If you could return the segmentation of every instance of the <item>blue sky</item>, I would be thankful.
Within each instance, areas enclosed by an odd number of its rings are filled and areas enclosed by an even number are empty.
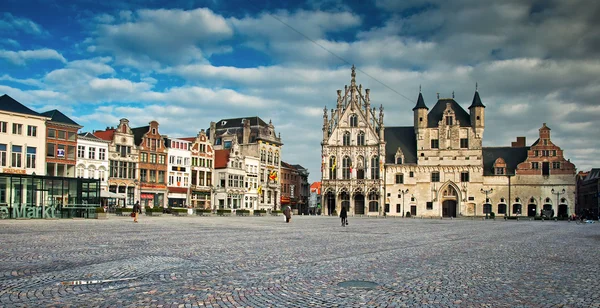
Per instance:
[[[311,181],[320,180],[319,164],[323,106],[334,108],[338,90],[350,83],[350,64],[358,66],[357,81],[370,90],[372,104],[385,106],[385,126],[407,126],[412,124],[412,109],[421,85],[426,104],[432,108],[437,96],[450,97],[455,91],[455,98],[465,109],[471,103],[477,81],[482,100],[487,107],[484,146],[508,146],[518,136],[526,136],[528,145],[537,140],[538,130],[544,122],[552,129],[552,137],[580,171],[600,166],[600,158],[595,154],[600,148],[600,103],[600,27],[598,19],[600,4],[590,1],[512,1],[493,2],[469,0],[445,1],[441,0],[301,1],[216,0],[196,1],[26,1],[4,0],[0,5],[0,94],[7,94],[38,111],[58,108],[90,131],[117,125],[120,118],[127,117],[135,127],[145,125],[152,120],[159,120],[161,132],[170,136],[193,136],[212,121],[228,118],[258,116],[267,121],[271,119],[284,141],[283,160],[309,168]]]

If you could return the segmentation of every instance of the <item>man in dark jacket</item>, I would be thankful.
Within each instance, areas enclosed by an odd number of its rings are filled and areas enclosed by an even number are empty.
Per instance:
[[[284,209],[284,213],[283,211],[285,218],[286,216],[286,223],[289,223],[291,219],[291,208],[292,207],[288,206]]]
[[[341,223],[344,228],[347,224],[347,211],[345,206],[342,206],[340,212]]]
[[[139,203],[139,201],[138,201],[134,204],[133,209],[133,211],[132,211],[134,215],[134,222],[137,223],[138,221],[138,214],[141,214],[141,207]]]

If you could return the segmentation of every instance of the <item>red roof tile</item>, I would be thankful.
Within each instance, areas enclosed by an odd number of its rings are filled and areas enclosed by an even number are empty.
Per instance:
[[[196,138],[197,137],[185,137],[183,138],[178,138],[176,139],[187,141],[194,142]]]
[[[226,150],[216,150],[215,153],[214,158],[215,156],[214,163],[214,168],[216,169],[220,169],[227,168],[227,164],[228,164],[230,150],[224,149]]]
[[[96,131],[92,134],[97,137],[104,140],[112,141],[113,139],[114,134],[116,130],[114,129],[108,129],[110,130],[102,131]]]
[[[317,193],[317,194],[321,194],[321,182],[313,182],[310,187],[310,191],[313,192],[313,191]]]

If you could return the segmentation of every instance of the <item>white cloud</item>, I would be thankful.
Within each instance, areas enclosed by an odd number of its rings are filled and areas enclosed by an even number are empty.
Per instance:
[[[57,60],[61,62],[66,63],[67,61],[62,55],[55,50],[51,49],[43,48],[45,49],[29,50],[23,50],[15,52],[15,51],[0,50],[0,58],[3,58],[17,65],[25,65],[27,61],[40,60]]]
[[[31,20],[26,18],[22,18],[14,16],[10,13],[6,12],[0,17],[0,33],[13,34],[13,32],[23,32],[28,34],[39,35],[46,35],[47,33],[40,25]]]

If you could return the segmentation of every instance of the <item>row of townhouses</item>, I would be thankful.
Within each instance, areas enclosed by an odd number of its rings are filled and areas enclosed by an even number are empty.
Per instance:
[[[249,209],[280,209],[285,205],[290,205],[299,212],[308,212],[308,171],[300,165],[291,165],[281,161],[281,148],[283,144],[272,123],[267,123],[258,117],[226,119],[210,123],[210,128],[201,130],[195,137],[173,138],[160,133],[158,121],[151,121],[148,126],[132,127],[127,119],[121,119],[118,126],[90,132],[78,132],[83,127],[56,109],[39,114],[6,95],[2,95],[0,101],[0,172],[5,174],[40,175],[62,178],[99,179],[101,202],[107,206],[130,206],[139,201],[143,206],[156,207],[177,207]],[[18,203],[23,199],[19,188],[21,184],[13,185],[0,178],[0,205]]]

